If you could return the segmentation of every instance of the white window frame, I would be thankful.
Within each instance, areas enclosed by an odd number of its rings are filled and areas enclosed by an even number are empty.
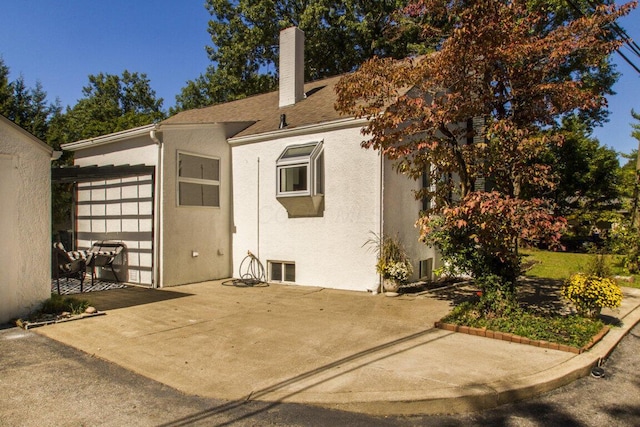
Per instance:
[[[267,260],[268,268],[268,276],[270,282],[287,283],[295,283],[295,262],[293,261]],[[293,281],[286,280],[286,266],[288,265],[293,266],[294,270],[294,276]],[[273,278],[274,264],[278,264],[281,271],[280,270],[281,279],[279,280]]]
[[[220,157],[178,150],[176,157],[176,205],[179,207],[197,208],[220,209],[221,195],[220,179],[222,172],[222,166]],[[201,158],[215,160],[218,162],[218,180],[200,178],[184,177],[180,175],[180,156],[182,155]],[[180,184],[184,183],[200,185],[218,187],[218,204],[213,206],[205,205],[198,205],[180,204]]]
[[[319,164],[319,159],[323,159],[323,141],[316,141],[316,142],[301,144],[287,146],[278,159],[276,163],[276,197],[283,197],[308,196],[314,196],[322,194],[318,191],[324,177],[324,164]],[[282,177],[282,171],[299,167],[306,167],[307,188],[305,190],[291,191],[282,191],[283,186]],[[288,150],[298,148],[313,147],[310,153],[297,156],[285,157]]]

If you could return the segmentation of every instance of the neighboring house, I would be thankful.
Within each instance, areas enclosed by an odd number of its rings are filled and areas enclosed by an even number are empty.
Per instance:
[[[128,247],[128,282],[167,286],[241,275],[240,265],[249,250],[266,266],[268,280],[342,289],[364,290],[377,288],[376,254],[364,244],[374,233],[397,236],[403,241],[414,264],[414,279],[430,277],[436,252],[418,241],[418,232],[414,225],[423,204],[413,194],[422,184],[394,172],[391,163],[375,151],[361,148],[363,120],[341,117],[334,107],[336,96],[334,88],[340,76],[303,85],[303,32],[293,27],[281,33],[280,91],[204,108],[182,112],[160,123],[97,138],[66,144],[63,149],[75,151],[75,167],[64,172],[69,180],[78,180],[76,244],[86,249],[94,240],[122,240]]]
[[[52,149],[41,141],[0,114],[0,201],[0,235],[2,239],[0,246],[0,324],[25,315],[36,308],[51,295],[51,215],[51,183],[50,178]]]

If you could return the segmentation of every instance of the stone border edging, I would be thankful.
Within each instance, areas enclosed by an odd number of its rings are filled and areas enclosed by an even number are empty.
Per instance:
[[[83,313],[79,315],[74,315],[67,317],[56,318],[40,321],[31,322],[19,318],[16,322],[16,326],[20,327],[26,330],[34,328],[51,324],[62,323],[72,321],[79,320],[92,317],[105,315],[107,313],[98,311],[94,313]]]
[[[589,343],[581,348],[540,340],[534,340],[514,334],[490,330],[484,328],[480,328],[458,325],[438,321],[433,325],[437,328],[449,331],[462,333],[510,342],[529,345],[544,348],[569,352],[576,354],[580,354],[588,350],[605,336],[611,327],[605,326],[591,339]]]

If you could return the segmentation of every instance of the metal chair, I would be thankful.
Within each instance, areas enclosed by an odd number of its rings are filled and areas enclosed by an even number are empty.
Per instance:
[[[59,278],[73,278],[80,281],[80,292],[83,292],[83,284],[86,274],[86,262],[82,259],[73,259],[64,249],[61,243],[57,243],[53,245],[52,260],[53,277],[56,281],[58,294],[61,294]]]

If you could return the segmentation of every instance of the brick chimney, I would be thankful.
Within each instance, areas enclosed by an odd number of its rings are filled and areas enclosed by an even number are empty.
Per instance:
[[[291,27],[280,31],[280,38],[279,75],[279,107],[284,107],[295,104],[304,98],[304,32],[296,27]]]

